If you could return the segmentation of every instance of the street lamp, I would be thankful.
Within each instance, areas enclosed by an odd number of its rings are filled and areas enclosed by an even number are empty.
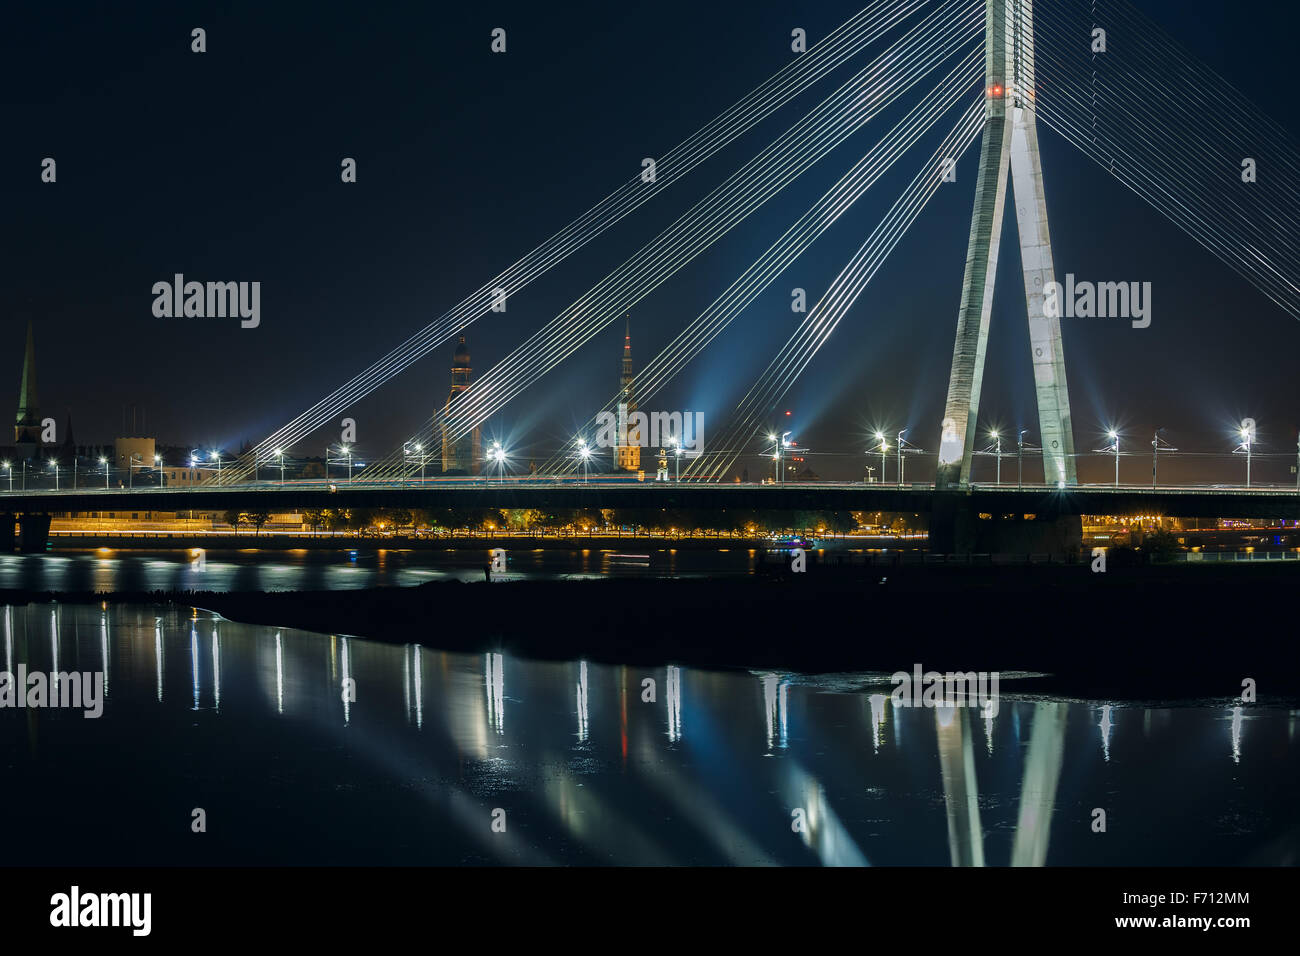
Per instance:
[[[506,453],[499,441],[493,441],[488,453],[488,459],[493,462],[498,475],[498,479],[503,482],[503,471],[506,460]]]
[[[165,476],[162,470],[162,458],[160,454],[155,454],[154,459],[155,467],[158,472],[160,487],[165,487]],[[74,486],[75,484],[75,459],[74,461]]]
[[[996,442],[997,472],[996,483],[999,487],[1001,483],[1000,476],[1000,466],[1002,454],[1001,449],[1001,439],[998,430],[994,430],[989,434]]]
[[[1160,433],[1164,430],[1163,427],[1157,427],[1153,434],[1152,446],[1153,452],[1152,483],[1152,489],[1157,488],[1158,464],[1158,453],[1160,450],[1171,451],[1177,451],[1178,449],[1170,445],[1162,439]]]
[[[404,443],[403,448],[403,458],[408,461],[413,457],[418,459],[420,464],[420,472],[421,482],[423,483],[425,479],[425,467],[428,456],[423,454],[423,447],[421,443],[415,443],[413,447],[415,451],[415,455],[411,454],[409,443]]]
[[[105,457],[100,457],[100,464],[104,467],[105,483],[105,488],[108,489],[109,485],[109,474],[108,459]],[[8,466],[6,462],[6,469]],[[12,481],[12,475],[11,477],[11,483]]]
[[[880,483],[885,482],[886,470],[886,454],[888,450],[888,446],[883,432],[877,431],[875,436],[879,443],[879,450],[881,457],[881,474]]]
[[[578,454],[583,464],[584,484],[588,483],[588,463],[592,454],[591,450],[583,439],[579,438],[577,441],[578,449]]]
[[[904,445],[904,435],[907,428],[899,431],[897,438],[898,474],[898,488],[903,487],[904,469],[903,449]]]
[[[676,483],[680,483],[680,461],[682,453],[681,440],[676,436],[668,438],[667,443],[668,447],[674,450],[676,463],[675,474]]]
[[[1114,441],[1113,447],[1115,458],[1115,467],[1114,486],[1118,488],[1120,445],[1118,433],[1113,429],[1108,432],[1109,437]]]
[[[281,485],[283,486],[285,482],[285,468],[284,453],[282,449],[277,448],[274,455],[278,458],[281,472]]]
[[[222,484],[222,479],[221,475],[222,471],[222,460],[219,451],[214,450],[209,457],[217,462],[218,470],[218,485]]]
[[[1240,432],[1242,443],[1238,449],[1244,448],[1247,462],[1246,473],[1246,488],[1251,487],[1251,465],[1252,447],[1255,434],[1255,424],[1253,419],[1248,418],[1243,420]]]
[[[4,470],[8,473],[9,487],[9,491],[13,492],[13,477],[11,463],[6,460],[3,464]]]
[[[1027,432],[1027,428],[1019,430],[1017,443],[1018,451],[1018,474],[1017,487],[1019,491],[1023,486],[1023,460],[1024,436]]]
[[[780,443],[780,450],[781,458],[779,459],[780,469],[780,483],[783,487],[784,483],[785,467],[783,461],[784,451],[790,447],[791,443],[788,437],[791,433],[789,430],[782,433]]]

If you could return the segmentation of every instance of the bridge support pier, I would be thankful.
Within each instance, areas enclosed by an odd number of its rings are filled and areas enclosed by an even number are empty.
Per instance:
[[[51,517],[47,514],[36,514],[24,513],[19,521],[20,529],[19,539],[20,549],[23,553],[45,553],[51,524]]]
[[[981,554],[1078,553],[1083,545],[1082,520],[1080,515],[1038,515],[981,513],[964,493],[936,493],[931,510],[929,529],[929,552],[933,554]]]

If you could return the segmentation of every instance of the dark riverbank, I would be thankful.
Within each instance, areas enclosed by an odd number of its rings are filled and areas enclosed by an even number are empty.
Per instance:
[[[788,669],[802,672],[926,670],[1043,671],[1053,676],[1016,684],[1017,688],[1074,696],[1136,699],[1231,698],[1253,677],[1263,698],[1300,696],[1300,672],[1293,612],[1297,569],[1280,565],[1119,567],[1098,575],[1081,566],[856,569],[815,568],[804,574],[763,574],[737,579],[439,582],[409,588],[273,593],[38,594],[0,591],[4,603],[47,600],[161,602],[204,607],[233,620],[461,651],[497,650],[542,660],[582,658],[613,663]]]

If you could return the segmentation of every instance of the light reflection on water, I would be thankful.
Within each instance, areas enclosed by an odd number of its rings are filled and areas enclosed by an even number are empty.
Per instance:
[[[443,551],[360,548],[353,550],[211,550],[204,552],[201,569],[195,553],[184,549],[157,552],[104,549],[89,551],[67,550],[36,555],[0,554],[0,589],[34,592],[89,593],[177,591],[233,591],[338,590],[387,586],[413,586],[432,581],[481,581],[491,556],[488,548],[461,548]],[[758,552],[747,549],[688,550],[667,548],[626,555],[617,547],[605,550],[568,550],[520,548],[507,549],[507,572],[492,577],[509,580],[561,580],[612,577],[672,577],[748,575],[759,561]]]
[[[882,864],[986,865],[1270,863],[1294,849],[1297,815],[1296,711],[1223,702],[1183,708],[1017,699],[1004,682],[1002,704],[991,718],[975,708],[901,708],[867,675],[814,676],[521,660],[498,653],[456,654],[436,650],[438,627],[463,625],[454,608],[405,646],[227,622],[205,612],[136,605],[84,606],[47,604],[2,608],[4,668],[103,670],[106,696],[103,718],[91,721],[70,710],[0,709],[0,762],[8,782],[0,799],[8,859],[15,864],[153,863]],[[207,811],[208,833],[189,831],[195,807]],[[1107,833],[1093,833],[1094,809],[1106,810]],[[506,832],[491,829],[496,809],[505,810]]]

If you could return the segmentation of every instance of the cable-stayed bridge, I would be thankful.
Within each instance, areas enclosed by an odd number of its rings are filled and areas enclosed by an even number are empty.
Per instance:
[[[840,218],[892,170],[914,171],[882,218],[815,301],[698,455],[672,465],[672,484],[707,486],[737,480],[742,459],[781,460],[783,435],[773,427],[773,411],[827,343],[964,155],[980,140],[976,185],[943,421],[933,424],[937,466],[918,491],[937,501],[943,492],[972,493],[972,469],[1004,210],[1012,202],[1019,242],[1044,485],[1081,502],[1059,296],[1038,139],[1040,125],[1076,148],[1290,315],[1300,318],[1300,255],[1294,246],[1300,155],[1293,137],[1124,0],[876,0],[694,133],[372,364],[284,423],[197,489],[82,489],[87,500],[129,493],[213,501],[235,494],[296,496],[373,494],[394,499],[417,489],[426,494],[523,494],[520,479],[491,481],[489,466],[478,483],[429,484],[408,451],[462,441],[495,415],[507,415],[538,380],[561,371],[568,359],[853,136],[865,130],[880,134],[871,146],[634,376],[637,400],[644,409]],[[623,262],[599,279],[430,418],[412,420],[410,437],[336,489],[275,482],[275,465],[352,408],[626,218],[817,85],[836,77],[838,85]],[[583,481],[599,421],[627,398],[616,390],[572,439],[536,469],[536,494],[592,494],[604,486]],[[1286,500],[1281,490],[1239,489],[1241,499]],[[617,494],[670,494],[650,481]],[[1127,307],[1126,289],[1111,288],[1107,304]],[[34,490],[11,495],[27,504],[51,498]],[[834,498],[837,486],[822,482],[807,493]],[[1247,427],[1242,436],[1247,457],[1254,437]],[[1274,173],[1257,179],[1256,163]]]

